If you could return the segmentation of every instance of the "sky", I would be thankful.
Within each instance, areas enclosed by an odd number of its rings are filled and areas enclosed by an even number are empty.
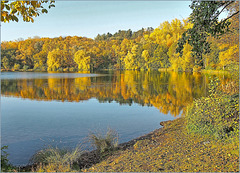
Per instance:
[[[181,20],[189,17],[191,10],[189,7],[192,1],[87,1],[56,1],[54,8],[49,9],[47,14],[41,14],[40,16],[36,17],[34,23],[28,23],[21,20],[18,22],[1,23],[1,41],[13,41],[21,38],[25,39],[36,36],[43,37],[48,37],[52,38],[62,36],[79,36],[93,38],[97,36],[97,34],[101,34],[109,32],[113,34],[119,30],[126,30],[130,29],[134,31],[149,27],[157,28],[162,22],[167,21],[172,22],[170,21],[176,18]]]

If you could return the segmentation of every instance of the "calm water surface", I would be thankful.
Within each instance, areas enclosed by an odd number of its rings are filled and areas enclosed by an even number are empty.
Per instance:
[[[208,77],[204,75],[197,73],[153,72],[143,72],[126,71],[122,72],[103,73],[95,74],[67,73],[45,73],[1,72],[1,131],[2,145],[8,145],[9,161],[15,165],[20,165],[27,164],[31,156],[37,151],[47,145],[55,145],[67,147],[73,147],[80,143],[86,148],[86,143],[89,132],[97,130],[105,131],[108,127],[116,130],[119,134],[119,142],[125,142],[161,127],[158,122],[168,120],[172,120],[182,115],[185,111],[185,107],[195,99],[207,94],[207,89]],[[229,80],[224,76],[220,78],[223,83]]]

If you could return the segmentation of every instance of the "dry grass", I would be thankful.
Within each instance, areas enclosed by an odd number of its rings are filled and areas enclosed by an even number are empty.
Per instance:
[[[89,140],[94,147],[101,153],[110,152],[114,150],[117,147],[118,143],[118,133],[116,131],[109,128],[108,129],[106,133],[107,134],[104,134],[100,132],[94,132],[96,133],[91,132],[89,135]]]
[[[82,152],[79,146],[72,150],[64,149],[60,149],[56,147],[49,147],[45,149],[39,151],[35,154],[33,156],[31,159],[31,163],[34,165],[37,165],[35,169],[31,170],[34,172],[69,172],[73,171],[74,162],[75,163],[76,163],[80,157],[82,153]]]
[[[124,151],[118,152],[100,163],[95,165],[88,169],[81,170],[85,172],[239,172],[239,149],[238,140],[232,143],[225,143],[221,141],[210,140],[209,136],[202,136],[195,134],[188,134],[186,127],[185,121],[182,117],[164,125],[163,129],[156,132],[150,141],[149,139],[139,141],[132,147]]]

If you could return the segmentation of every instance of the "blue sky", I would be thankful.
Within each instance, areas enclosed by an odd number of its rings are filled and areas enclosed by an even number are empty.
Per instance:
[[[125,30],[129,29],[136,31],[142,28],[152,27],[155,28],[165,21],[170,21],[175,18],[181,19],[186,18],[190,15],[191,11],[189,7],[191,1],[87,1],[55,1],[55,7],[50,9],[48,14],[43,14],[36,18],[34,23],[28,23],[20,21],[18,22],[2,23],[1,30],[1,41],[15,40],[19,38],[25,38],[37,36],[54,38],[52,37],[65,36],[81,36],[93,38],[98,34],[108,33],[106,32],[114,33],[120,30]]]

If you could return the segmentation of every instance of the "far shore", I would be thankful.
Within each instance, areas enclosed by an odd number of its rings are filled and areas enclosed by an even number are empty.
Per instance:
[[[1,69],[1,72],[39,72],[62,73],[62,72],[67,73],[92,73],[89,71],[70,71],[66,70],[60,71],[55,71],[39,70],[30,69],[26,70],[21,69],[17,70],[11,70]],[[199,71],[194,71],[196,72],[208,74],[228,74],[231,72],[224,70],[209,70],[203,69]],[[192,71],[175,71],[173,69],[169,68],[162,68],[158,69],[154,69],[150,70],[150,71],[169,72],[173,71],[175,72],[194,72]],[[97,71],[149,71],[149,70],[135,70],[119,69],[102,69]]]

